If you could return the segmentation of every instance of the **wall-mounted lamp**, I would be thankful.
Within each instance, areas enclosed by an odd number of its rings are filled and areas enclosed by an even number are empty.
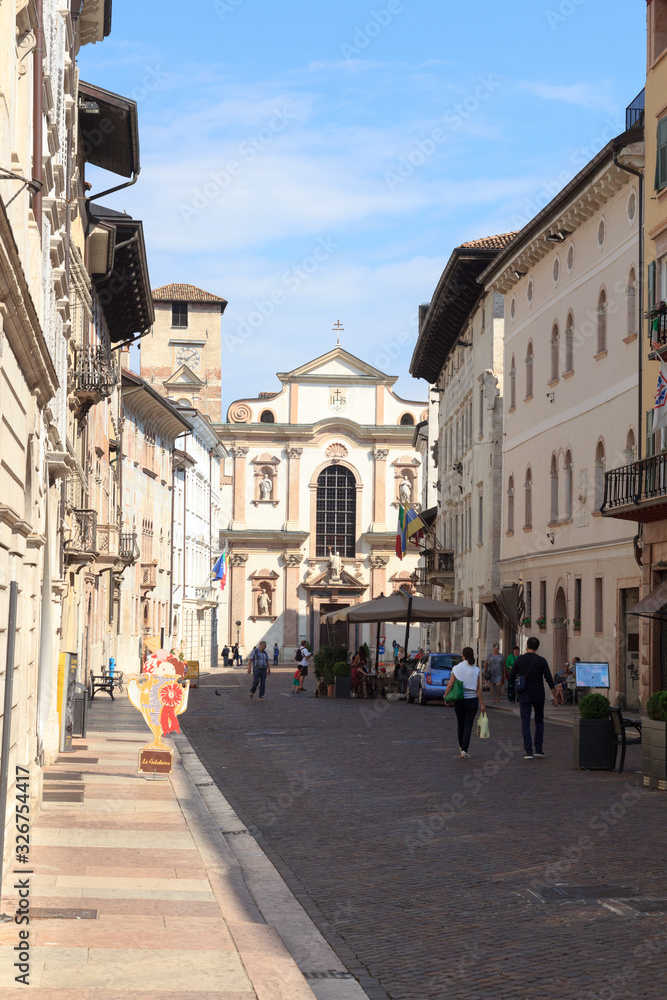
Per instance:
[[[555,536],[553,532],[546,532],[546,537],[552,545],[555,544]]]
[[[523,277],[528,273],[526,272],[522,272],[518,269],[514,269],[512,273],[517,280],[522,278]]]
[[[469,348],[473,346],[472,343],[463,341],[463,340],[458,339],[456,342],[455,346],[465,348]]]
[[[555,400],[555,394],[552,390],[551,392],[547,392],[546,395],[549,400],[549,402],[553,404]]]

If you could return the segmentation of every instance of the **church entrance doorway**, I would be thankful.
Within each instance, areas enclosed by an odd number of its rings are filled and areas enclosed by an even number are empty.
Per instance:
[[[348,646],[348,624],[345,622],[336,622],[334,623],[324,623],[320,625],[320,649],[323,645],[342,646]],[[349,604],[335,603],[321,603],[319,611],[321,615],[334,611],[341,610],[349,606]]]
[[[554,629],[554,638],[552,672],[558,672],[563,670],[568,658],[567,606],[565,594],[562,587],[558,587],[555,598],[554,610],[555,616],[553,621]]]

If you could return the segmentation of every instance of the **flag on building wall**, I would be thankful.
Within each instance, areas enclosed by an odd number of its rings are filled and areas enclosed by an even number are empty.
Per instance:
[[[224,551],[216,562],[213,568],[213,574],[215,579],[220,581],[220,589],[223,590],[226,584],[228,563],[228,552]]]
[[[411,508],[407,511],[406,518],[406,539],[411,541],[416,545],[423,538],[425,525],[416,510]]]
[[[653,416],[653,434],[667,425],[667,367],[661,360],[656,392]]]
[[[398,518],[396,542],[396,555],[402,560],[404,554],[406,550],[407,504],[400,504],[398,510]]]

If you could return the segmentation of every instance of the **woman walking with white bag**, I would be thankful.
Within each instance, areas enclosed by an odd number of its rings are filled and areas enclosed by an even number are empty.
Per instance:
[[[474,722],[477,711],[481,706],[482,712],[486,712],[481,685],[481,674],[479,668],[475,663],[474,651],[469,646],[462,650],[463,660],[454,666],[445,692],[445,700],[458,679],[463,686],[463,697],[454,702],[458,726],[458,738],[461,758],[470,758],[468,750]]]

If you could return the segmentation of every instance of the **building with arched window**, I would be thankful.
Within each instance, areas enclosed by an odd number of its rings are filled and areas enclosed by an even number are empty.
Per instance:
[[[291,372],[279,373],[280,389],[230,403],[224,423],[214,427],[230,455],[221,483],[221,547],[229,548],[229,576],[220,607],[220,644],[238,641],[247,654],[260,639],[277,643],[289,661],[298,642],[308,640],[316,650],[321,643],[346,641],[345,627],[320,628],[320,614],[338,607],[358,603],[403,587],[413,588],[419,550],[411,544],[402,562],[395,554],[396,527],[401,499],[419,506],[425,459],[413,447],[417,425],[426,418],[427,403],[400,399],[392,389],[396,380],[339,347]],[[368,626],[350,630],[350,643],[375,642],[375,631]],[[386,626],[386,642],[403,641],[401,626]],[[415,626],[413,646],[420,636]]]

